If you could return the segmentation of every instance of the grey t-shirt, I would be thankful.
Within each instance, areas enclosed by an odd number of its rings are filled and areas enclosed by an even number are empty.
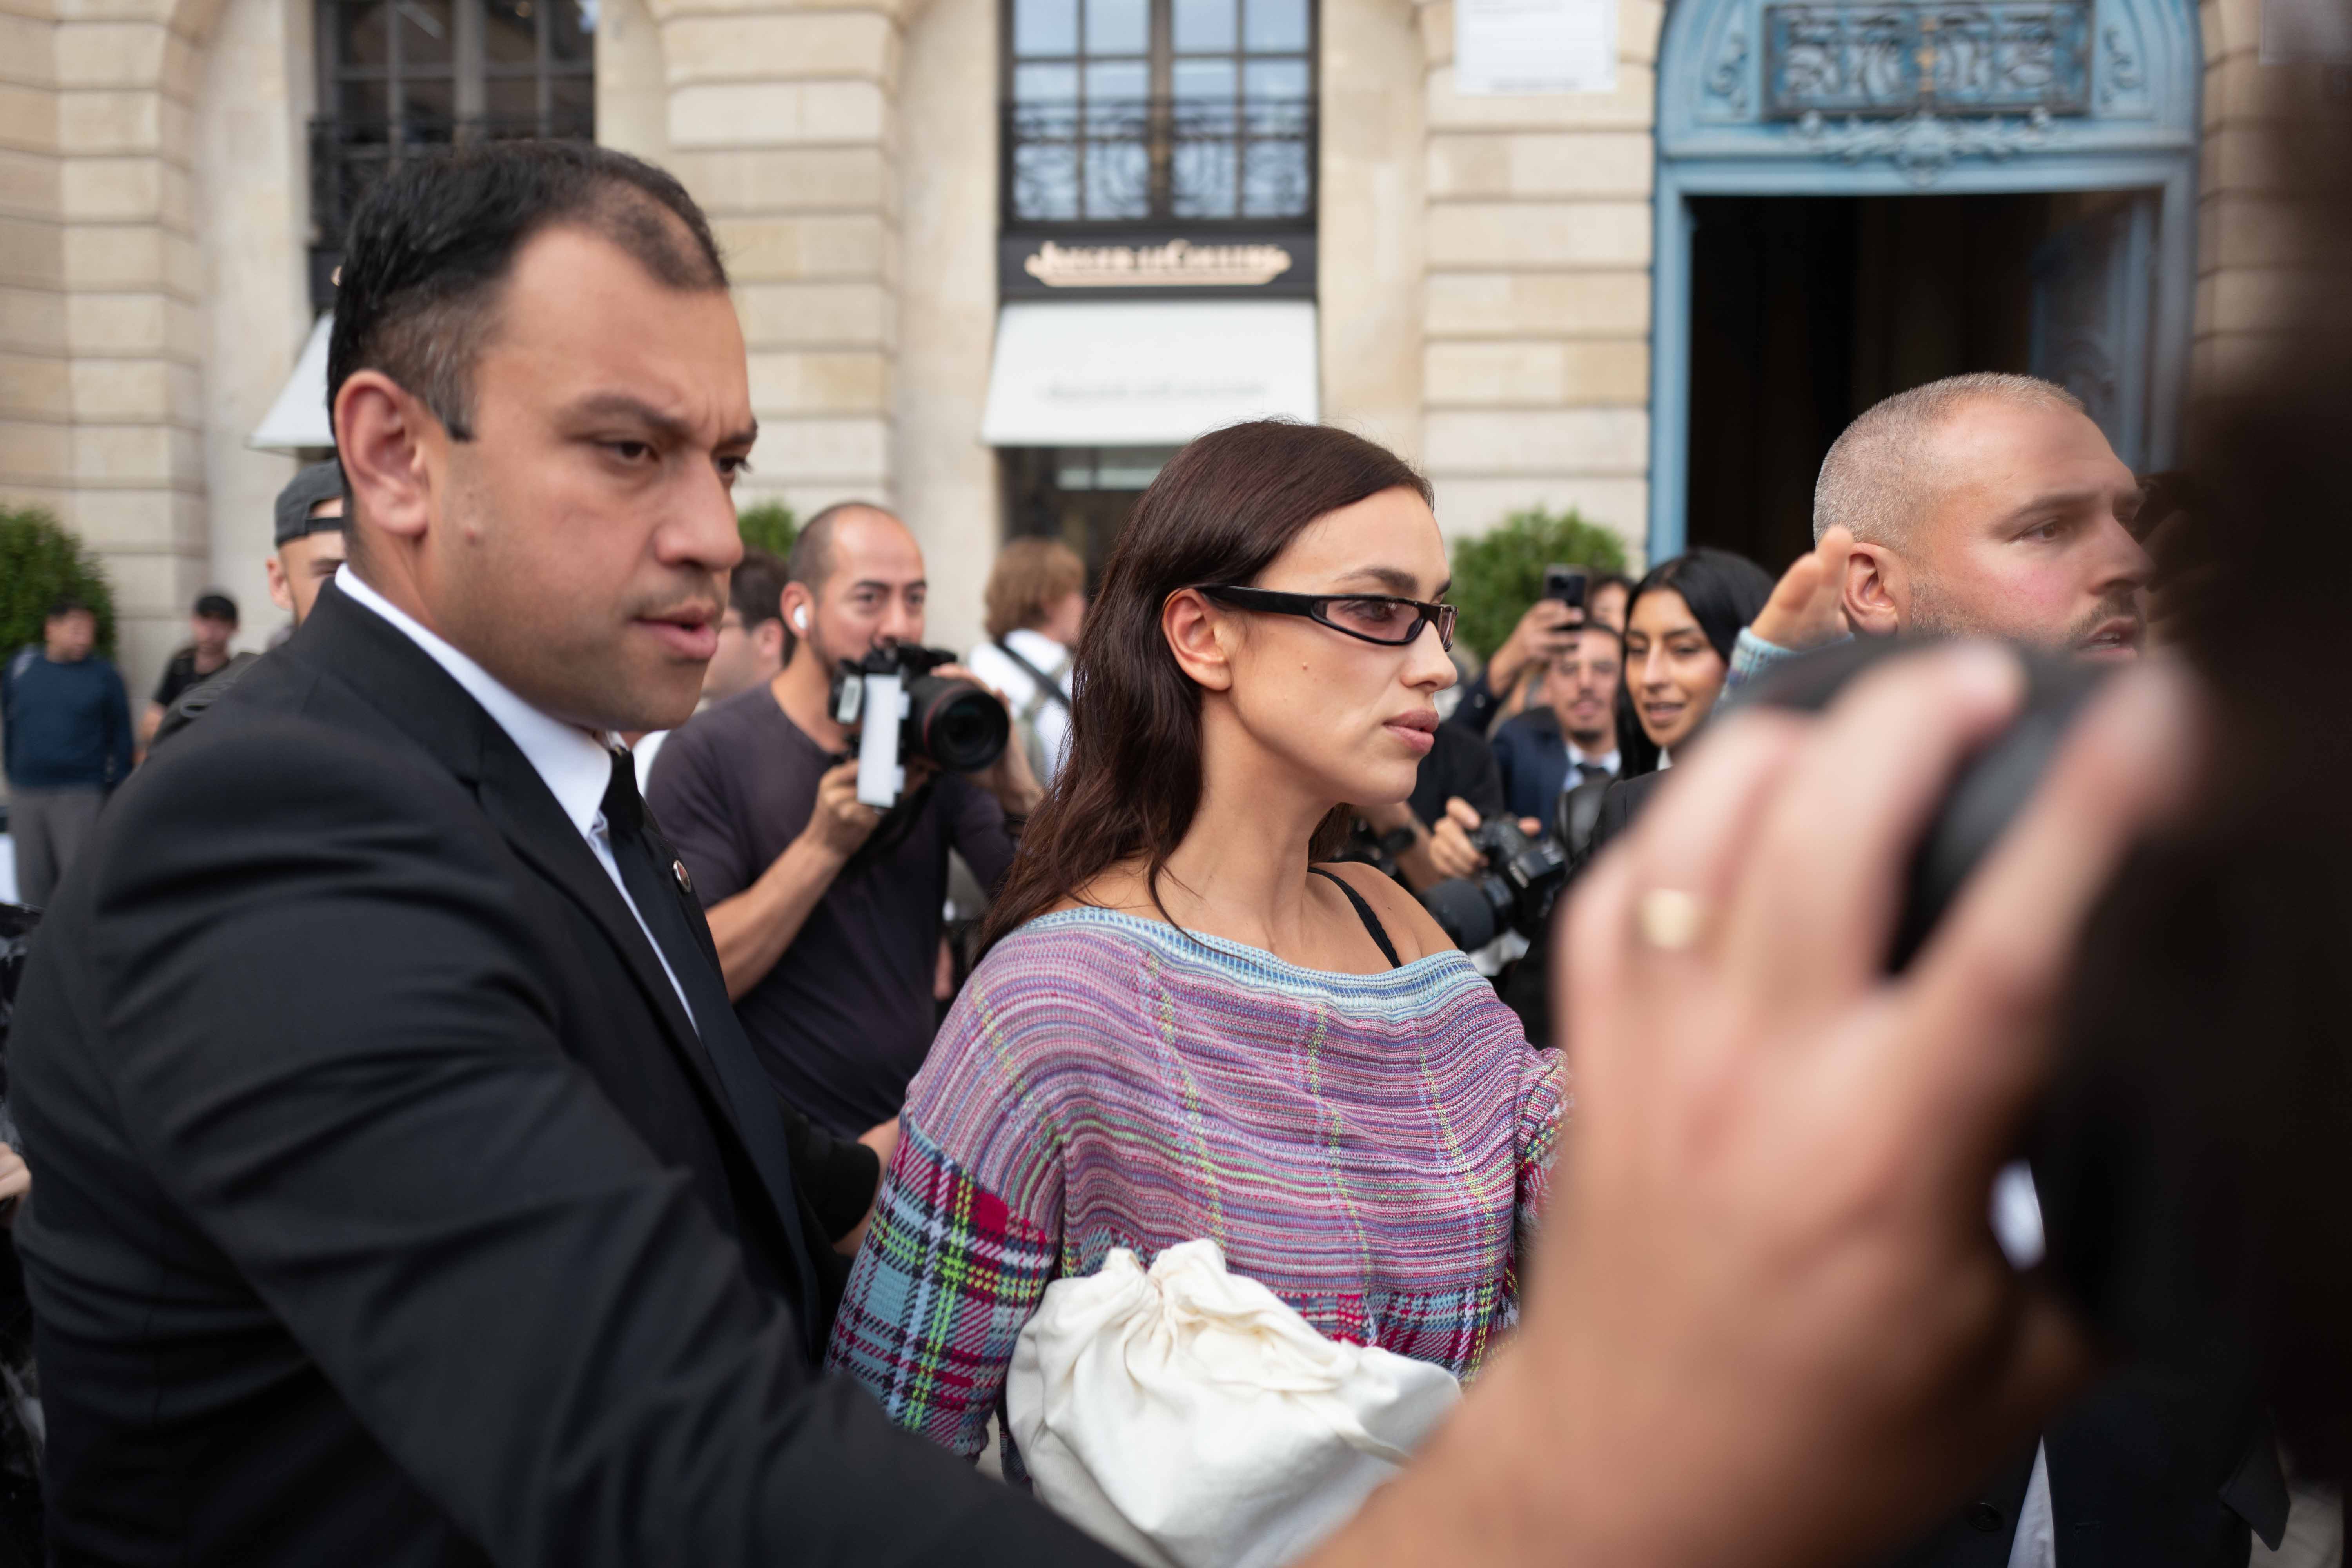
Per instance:
[[[823,1127],[852,1136],[897,1115],[936,1030],[934,984],[950,847],[959,849],[985,886],[995,887],[1011,863],[1014,848],[996,799],[962,777],[943,774],[899,844],[862,868],[847,868],[831,886],[772,969],[736,1002],[739,1018],[781,1094]],[[819,779],[837,761],[790,721],[763,685],[712,706],[671,733],[654,763],[647,799],[655,821],[683,858],[705,909],[749,888],[800,834],[813,813]]]

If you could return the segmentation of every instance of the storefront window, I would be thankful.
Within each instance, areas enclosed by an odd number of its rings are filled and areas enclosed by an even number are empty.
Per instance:
[[[1012,448],[1005,451],[1009,534],[1055,537],[1069,544],[1087,562],[1090,582],[1097,579],[1111,548],[1140,493],[1178,449],[1173,447]]]
[[[598,0],[320,0],[318,12],[320,114],[311,124],[313,301],[323,308],[332,300],[330,279],[351,212],[366,187],[401,158],[468,141],[535,137],[593,138],[594,131],[593,46]]]
[[[1310,0],[1008,0],[1005,63],[1005,225],[1149,224],[1173,221],[1312,224],[1315,199],[1314,16]]]

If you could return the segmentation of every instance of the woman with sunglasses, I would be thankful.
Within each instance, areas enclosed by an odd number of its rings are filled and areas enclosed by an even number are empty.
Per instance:
[[[1453,680],[1447,560],[1424,480],[1394,455],[1339,429],[1267,422],[1219,430],[1181,450],[1144,494],[1113,552],[1082,637],[1069,756],[992,910],[980,963],[910,1089],[899,1142],[838,1316],[830,1360],[865,1382],[896,1419],[965,1456],[980,1452],[1021,1330],[1053,1279],[1093,1274],[1114,1247],[1140,1258],[1203,1237],[1328,1337],[1380,1346],[1470,1376],[1516,1313],[1520,1234],[1540,1194],[1563,1097],[1556,1052],[1531,1048],[1515,1017],[1407,893],[1366,866],[1318,864],[1342,842],[1352,807],[1406,799],[1438,721],[1432,698]]]

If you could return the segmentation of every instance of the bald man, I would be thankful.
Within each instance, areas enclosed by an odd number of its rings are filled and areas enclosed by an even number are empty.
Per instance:
[[[933,985],[950,847],[992,887],[1012,863],[1014,830],[1043,794],[1018,745],[981,775],[940,775],[884,815],[856,800],[852,734],[830,711],[830,685],[842,662],[890,644],[920,645],[925,633],[926,571],[920,548],[902,521],[878,506],[851,501],[819,511],[796,537],[780,604],[794,641],[783,668],[770,680],[708,708],[670,734],[653,767],[647,800],[692,876],[740,1020],[781,1093],[820,1124],[887,1152],[906,1087],[928,1049],[937,1021]]]
[[[1938,634],[1995,636],[2087,659],[2132,659],[2142,650],[2151,562],[2132,533],[2141,489],[2077,399],[2059,386],[2022,375],[1978,374],[1935,382],[1878,403],[1851,424],[1826,454],[1814,494],[1815,550],[1793,564],[1736,648],[1730,679],[1737,686],[1799,652],[1859,635]],[[2253,1533],[2275,1548],[2285,1522],[2286,1495],[2272,1438],[2252,1388],[2235,1376],[2123,1367],[1981,1481],[1963,1509],[1877,1568],[2075,1568],[2086,1563],[2131,1563],[2135,1568],[2245,1568]]]
[[[1858,634],[1988,634],[2097,660],[2135,658],[2145,641],[2145,595],[2154,567],[2132,532],[2140,487],[2077,399],[2060,386],[2025,375],[1984,373],[1952,377],[1897,394],[1865,411],[1832,443],[1817,479],[1813,517],[1816,549],[1793,565],[1735,653],[1733,682],[1739,683],[1789,654]]]

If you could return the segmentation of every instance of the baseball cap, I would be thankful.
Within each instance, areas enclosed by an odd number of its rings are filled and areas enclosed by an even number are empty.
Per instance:
[[[303,468],[278,495],[275,504],[275,544],[280,546],[315,531],[332,530],[340,531],[343,525],[341,517],[311,519],[310,510],[321,501],[343,497],[343,476],[338,460],[332,458]]]

